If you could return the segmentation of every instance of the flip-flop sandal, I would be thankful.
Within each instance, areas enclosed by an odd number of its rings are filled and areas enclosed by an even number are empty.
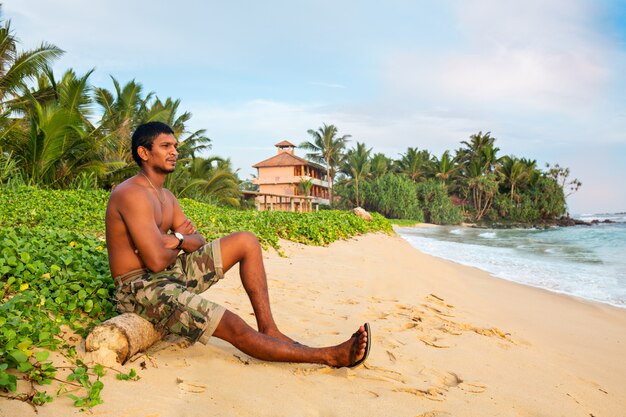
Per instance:
[[[353,335],[355,339],[351,347],[350,356],[350,363],[349,368],[353,368],[357,367],[365,362],[369,355],[371,347],[372,341],[372,337],[369,324],[367,321],[364,325],[365,330],[367,334],[367,342],[364,356],[359,360],[355,362],[356,355],[358,351],[358,344],[360,333],[356,331]]]

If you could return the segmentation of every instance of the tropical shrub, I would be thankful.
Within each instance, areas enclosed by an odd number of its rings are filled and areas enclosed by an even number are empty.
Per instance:
[[[412,219],[423,221],[424,216],[417,197],[414,183],[409,179],[401,175],[387,174],[375,180],[364,187],[364,209],[377,212],[388,218],[393,218]]]
[[[561,187],[554,179],[544,175],[537,179],[533,187],[521,193],[517,194],[514,200],[511,199],[509,194],[497,194],[492,210],[488,216],[490,220],[500,222],[530,224],[549,221],[558,217],[565,213],[565,199],[563,191]]]
[[[545,175],[543,175],[538,180],[534,187],[528,193],[539,213],[540,219],[549,220],[562,216],[566,211],[566,203],[564,189],[555,179]]]
[[[492,208],[487,217],[492,221],[496,222],[513,223],[523,223],[532,224],[540,219],[539,213],[532,201],[526,194],[519,194],[516,196],[516,200],[511,200],[509,194],[497,194],[494,201]]]
[[[416,184],[416,191],[419,202],[424,214],[424,221],[430,223],[442,225],[445,224],[457,224],[461,223],[463,219],[461,209],[453,204],[445,184],[433,179]]]

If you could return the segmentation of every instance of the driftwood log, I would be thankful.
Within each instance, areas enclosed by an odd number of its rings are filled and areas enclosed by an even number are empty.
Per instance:
[[[110,361],[111,356],[114,355],[115,361],[122,364],[134,355],[147,349],[162,338],[163,334],[156,330],[154,326],[148,321],[138,315],[131,313],[124,313],[108,320],[100,324],[93,329],[87,337],[85,343],[85,350],[92,353],[93,360],[100,363]]]

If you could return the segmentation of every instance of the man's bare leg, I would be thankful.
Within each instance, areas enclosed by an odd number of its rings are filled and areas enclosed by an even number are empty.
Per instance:
[[[240,265],[240,274],[241,280],[251,302],[256,319],[259,332],[287,342],[293,343],[294,341],[279,331],[272,314],[270,305],[267,280],[262,257],[262,252],[258,240],[254,234],[247,232],[237,232],[220,239],[224,273],[239,261]]]
[[[368,336],[363,325],[357,330],[358,335],[338,345],[320,348],[313,348],[296,344],[277,338],[256,331],[235,314],[227,310],[224,314],[213,335],[230,343],[243,352],[253,357],[261,360],[283,362],[315,363],[338,367],[349,366],[351,349],[354,343],[354,338],[358,337],[355,361],[360,360],[365,354]]]

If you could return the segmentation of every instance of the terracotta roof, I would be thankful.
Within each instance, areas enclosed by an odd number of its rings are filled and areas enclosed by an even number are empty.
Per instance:
[[[311,166],[323,170],[321,166],[308,161],[302,158],[287,152],[282,152],[269,158],[254,165],[253,164],[253,168],[268,167],[291,166],[302,166],[300,165]]]
[[[279,147],[296,147],[296,145],[295,145],[290,142],[286,140],[284,140],[280,142],[274,145],[274,146]]]

